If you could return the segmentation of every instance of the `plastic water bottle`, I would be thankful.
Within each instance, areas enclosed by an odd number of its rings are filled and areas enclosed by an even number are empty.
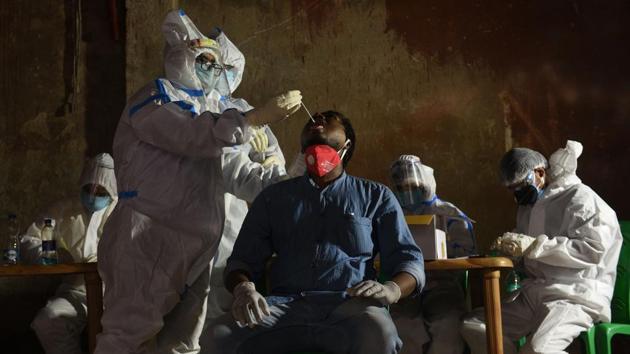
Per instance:
[[[521,279],[517,271],[513,270],[511,270],[507,277],[506,282],[506,292],[509,293],[515,292],[521,288]]]
[[[53,236],[54,227],[53,224],[53,219],[47,218],[44,221],[44,226],[41,232],[42,246],[42,250],[41,263],[44,265],[50,265],[57,264],[57,258],[56,243]]]
[[[12,265],[17,264],[18,260],[19,252],[19,239],[18,241],[19,234],[19,229],[17,220],[17,216],[14,214],[8,214],[8,222],[6,232],[7,237],[6,242],[3,248],[3,259],[5,264]]]

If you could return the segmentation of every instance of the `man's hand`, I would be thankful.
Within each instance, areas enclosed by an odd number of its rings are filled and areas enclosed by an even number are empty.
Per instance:
[[[254,109],[246,113],[245,115],[250,125],[263,125],[269,123],[273,123],[284,119],[299,110],[302,100],[301,92],[297,90],[292,90],[274,98],[267,102],[263,107]]]
[[[234,300],[232,306],[232,315],[238,325],[242,327],[246,326],[246,325],[252,328],[260,323],[264,317],[270,315],[270,311],[264,297],[256,291],[254,283],[246,281],[247,282],[242,282],[235,286],[233,290]]]
[[[372,280],[368,280],[361,282],[348,290],[349,296],[371,298],[376,299],[384,305],[390,305],[398,302],[401,296],[401,288],[394,282],[388,281],[383,284]]]

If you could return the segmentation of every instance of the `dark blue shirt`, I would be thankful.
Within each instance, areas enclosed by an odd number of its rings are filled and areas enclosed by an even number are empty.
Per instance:
[[[271,256],[275,253],[277,257],[272,265],[270,274],[271,294],[275,299],[274,303],[290,301],[298,297],[310,294],[345,294],[345,290],[364,280],[376,278],[373,259],[380,254],[381,274],[389,278],[400,272],[407,272],[416,279],[418,293],[425,284],[423,256],[413,239],[396,198],[388,188],[378,183],[354,177],[343,173],[336,181],[321,189],[306,175],[275,184],[267,188],[255,199],[243,224],[228,262],[225,275],[234,270],[246,271],[254,280],[260,279]]]

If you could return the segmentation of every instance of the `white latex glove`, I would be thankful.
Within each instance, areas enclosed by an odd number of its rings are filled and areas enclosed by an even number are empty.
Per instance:
[[[276,122],[284,119],[300,109],[302,98],[300,91],[296,90],[292,90],[274,98],[269,101],[262,107],[253,109],[245,114],[248,120],[251,125],[261,125]]]
[[[260,153],[264,153],[268,146],[269,140],[264,127],[253,128],[254,132],[250,141],[250,145],[251,145],[254,152]]]
[[[304,155],[303,153],[299,152],[296,156],[293,162],[289,168],[288,167],[287,173],[289,176],[294,177],[303,176],[306,171],[306,165]]]
[[[253,282],[241,282],[234,288],[233,292],[234,300],[232,306],[232,315],[236,322],[241,327],[248,326],[252,328],[260,323],[264,317],[270,315],[270,311],[267,303],[264,297],[257,291]]]
[[[350,296],[370,298],[376,299],[384,305],[389,305],[397,303],[401,296],[401,291],[399,286],[394,282],[388,281],[383,284],[372,280],[367,280],[362,282],[347,290]]]
[[[507,256],[514,257],[522,257],[526,252],[534,243],[536,240],[535,238],[527,235],[517,233],[507,232],[504,235],[496,239],[492,244],[491,249],[494,249]]]
[[[278,156],[273,155],[265,159],[262,165],[265,168],[269,168],[273,165],[281,166],[282,165],[282,161],[280,160]]]

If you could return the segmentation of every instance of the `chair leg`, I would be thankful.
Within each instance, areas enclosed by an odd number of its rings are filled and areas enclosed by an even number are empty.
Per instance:
[[[597,346],[598,354],[612,354],[612,347],[611,343],[612,341],[612,337],[617,333],[607,326],[597,326],[596,337]]]
[[[596,348],[596,340],[595,336],[596,330],[596,326],[593,326],[586,331],[580,334],[580,337],[583,341],[585,345],[586,351],[587,354],[598,354]]]

